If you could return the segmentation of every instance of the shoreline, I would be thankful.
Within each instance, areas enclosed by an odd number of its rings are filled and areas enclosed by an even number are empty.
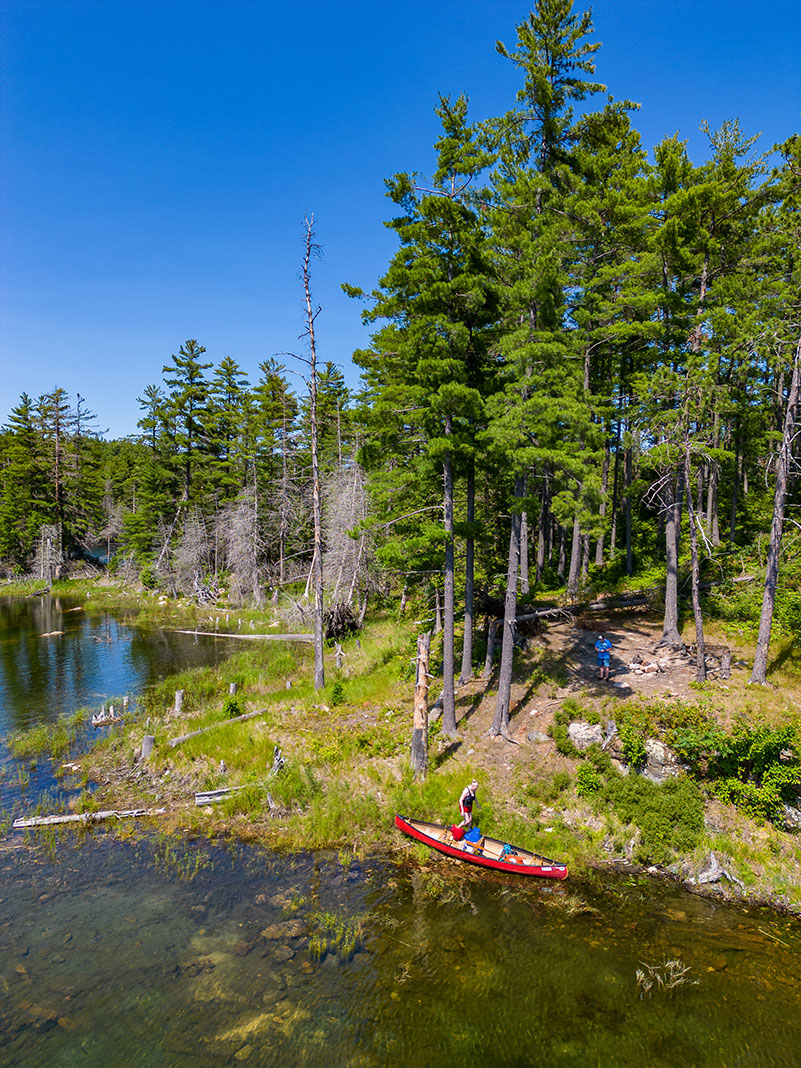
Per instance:
[[[518,697],[511,727],[519,746],[488,738],[484,731],[494,692],[479,678],[459,690],[459,733],[455,744],[440,738],[438,722],[430,725],[430,772],[426,781],[412,781],[408,768],[412,688],[407,661],[415,628],[388,615],[371,620],[359,637],[343,641],[344,669],[330,671],[325,691],[315,692],[310,682],[310,644],[282,635],[214,634],[209,636],[248,639],[219,666],[165,679],[137,698],[139,709],[133,721],[114,728],[78,759],[83,786],[70,811],[174,807],[157,823],[169,834],[221,836],[282,850],[331,849],[386,856],[401,863],[405,850],[391,841],[395,811],[441,819],[453,810],[465,777],[477,777],[484,785],[486,832],[566,862],[572,874],[613,870],[666,879],[695,895],[744,907],[768,907],[780,914],[801,916],[796,837],[756,823],[731,808],[706,800],[706,825],[694,853],[675,855],[669,864],[639,863],[622,854],[633,832],[574,795],[573,780],[586,762],[562,755],[544,727],[548,711],[572,700],[577,686],[545,680],[529,718]],[[158,609],[158,625],[192,634],[208,632],[175,628],[177,613],[197,618],[195,605],[154,605],[152,597],[84,583],[77,596],[119,605],[121,611]],[[241,789],[221,804],[205,810],[193,805],[193,793],[237,786]],[[276,744],[287,756],[287,772],[264,786]],[[711,853],[726,873],[707,886],[692,882],[708,867]],[[545,663],[537,650],[520,663],[521,686]],[[157,738],[153,756],[143,761],[140,752],[145,733]],[[217,613],[248,621],[255,613],[227,608]],[[187,695],[183,710],[176,712],[172,695],[185,687]],[[204,734],[175,748],[169,742],[198,730]],[[579,697],[587,704],[592,684],[580,681]],[[615,702],[620,699],[604,690],[598,701]],[[265,789],[276,795],[267,811]],[[77,595],[72,586],[56,594]],[[742,892],[728,879],[745,884]]]

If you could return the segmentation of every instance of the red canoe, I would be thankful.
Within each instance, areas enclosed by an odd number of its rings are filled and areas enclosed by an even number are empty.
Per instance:
[[[454,840],[450,827],[396,815],[395,824],[402,832],[447,855],[469,863],[497,870],[523,875],[557,879],[565,879],[568,874],[567,866],[521,848],[511,846],[501,841],[485,837],[474,843],[463,839],[459,841]]]

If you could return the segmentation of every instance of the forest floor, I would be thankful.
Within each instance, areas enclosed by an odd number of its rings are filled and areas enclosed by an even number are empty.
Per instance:
[[[575,762],[560,755],[548,733],[554,714],[569,697],[606,718],[614,719],[615,705],[625,701],[714,701],[727,721],[737,710],[759,708],[763,712],[777,704],[773,689],[749,689],[750,662],[746,662],[747,648],[732,647],[731,679],[725,681],[713,676],[700,686],[697,682],[695,656],[658,648],[662,632],[662,620],[644,607],[615,612],[579,616],[571,623],[552,624],[527,640],[526,649],[516,654],[512,693],[509,735],[518,745],[488,734],[496,706],[495,680],[474,679],[460,688],[457,697],[457,725],[463,738],[457,745],[461,759],[481,767],[493,783],[493,790],[510,794],[522,763],[534,774],[544,775],[574,767]],[[595,643],[601,633],[612,641],[609,680],[599,680]],[[637,657],[648,664],[668,660],[661,670],[638,675],[628,667]],[[688,642],[695,636],[690,626],[683,635]],[[784,694],[788,701],[796,703],[797,692]]]

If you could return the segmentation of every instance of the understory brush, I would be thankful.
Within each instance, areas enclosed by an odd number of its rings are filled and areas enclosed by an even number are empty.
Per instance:
[[[734,805],[753,818],[782,826],[784,818],[784,804],[798,799],[796,787],[801,784],[800,733],[796,722],[772,727],[763,723],[748,723],[742,720],[729,731],[713,723],[706,723],[703,727],[672,732],[672,743],[681,760],[689,764],[695,777],[707,784],[712,792],[725,803]]]
[[[704,824],[703,797],[696,783],[684,776],[670,779],[658,785],[638,774],[621,775],[612,767],[600,762],[581,764],[577,772],[576,793],[589,801],[598,814],[610,807],[621,823],[635,826],[640,830],[635,859],[642,863],[669,864],[676,855],[691,852],[700,840]]]

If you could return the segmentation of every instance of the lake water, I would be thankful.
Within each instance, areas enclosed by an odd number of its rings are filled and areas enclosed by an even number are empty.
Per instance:
[[[586,883],[573,877],[558,885],[472,870],[437,855],[421,870],[413,843],[399,842],[410,862],[399,867],[377,858],[361,861],[331,852],[290,856],[205,841],[178,842],[159,835],[117,840],[107,828],[88,833],[48,828],[29,837],[11,831],[0,843],[0,1064],[5,1068],[128,1067],[196,1068],[238,1064],[314,1068],[526,1068],[544,1062],[563,1066],[765,1068],[798,1068],[801,1058],[801,922],[761,909],[740,909],[701,899],[649,876],[604,875]],[[69,612],[77,604],[39,599],[2,604],[3,731],[135,690],[173,670],[226,654],[217,643],[188,636],[138,633],[111,616]]]
[[[134,712],[136,696],[150,684],[187,668],[219,663],[241,644],[235,640],[189,635],[154,628],[140,629],[125,622],[125,617],[108,611],[94,611],[88,601],[54,596],[18,598],[0,597],[0,810],[12,810],[15,817],[26,813],[44,791],[56,798],[70,795],[70,779],[55,780],[48,760],[24,768],[25,791],[20,790],[16,762],[10,757],[5,740],[9,732],[51,722],[84,706],[98,712],[107,700],[130,696],[130,714]],[[77,740],[79,749],[93,743],[95,732],[88,725]]]
[[[126,624],[123,616],[106,611],[93,612],[90,601],[53,596],[18,598],[0,597],[0,737],[13,730],[52,720],[85,705],[97,710],[105,699],[138,694],[149,684],[189,667],[218,663],[228,655],[236,643],[232,640],[182,634],[153,628],[143,629]]]
[[[15,850],[0,857],[0,1062],[7,1068],[49,1066],[196,1068],[243,1063],[284,1068],[462,1068],[473,1065],[525,1068],[541,1063],[574,1066],[798,1068],[801,1043],[801,930],[797,921],[710,903],[647,877],[555,886],[476,874],[446,860],[431,864],[444,878],[375,860],[359,863],[330,853],[289,857],[198,841],[177,850],[162,841],[114,842],[99,834],[74,846],[51,840],[48,851]],[[687,981],[670,991],[658,985],[645,995],[636,972],[678,959]],[[318,940],[327,923],[358,940],[325,948]]]

